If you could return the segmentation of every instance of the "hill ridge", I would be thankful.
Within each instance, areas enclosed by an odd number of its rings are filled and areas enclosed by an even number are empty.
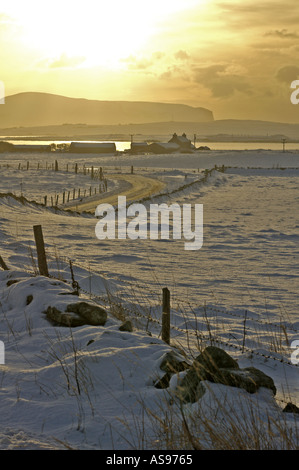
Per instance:
[[[202,107],[194,107],[184,104],[145,101],[99,100],[94,100],[83,98],[74,98],[56,94],[37,92],[22,92],[5,97],[5,105],[0,106],[0,128],[41,126],[54,125],[60,125],[67,123],[75,124],[82,123],[89,125],[110,125],[167,121],[172,120],[188,121],[209,122],[214,120],[212,111]]]

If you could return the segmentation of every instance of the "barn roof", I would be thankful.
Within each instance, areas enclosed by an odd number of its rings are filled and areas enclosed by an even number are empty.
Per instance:
[[[132,142],[131,144],[131,148],[134,147],[141,147],[148,146],[148,143],[146,142]]]
[[[159,143],[161,142],[152,144],[150,145],[154,146],[159,146],[166,149],[179,149],[179,145],[178,145],[175,143],[167,142],[169,143]]]
[[[115,148],[115,143],[113,142],[71,142],[71,146],[73,147],[80,148]]]
[[[158,153],[160,152],[165,153],[170,152],[174,152],[180,149],[180,146],[174,143],[162,143],[158,142],[160,143],[153,143],[150,145],[149,146],[149,151],[153,151],[154,153]]]

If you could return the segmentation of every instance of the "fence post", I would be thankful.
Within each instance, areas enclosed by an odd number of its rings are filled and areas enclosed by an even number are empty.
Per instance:
[[[37,250],[38,264],[40,275],[44,276],[49,277],[48,269],[45,251],[43,235],[41,225],[37,225],[33,226],[35,241]]]
[[[55,160],[55,170],[57,173],[58,169],[58,162],[59,161]]]
[[[163,288],[162,293],[163,293],[162,304],[162,340],[166,342],[168,344],[170,344],[170,292],[168,288]]]

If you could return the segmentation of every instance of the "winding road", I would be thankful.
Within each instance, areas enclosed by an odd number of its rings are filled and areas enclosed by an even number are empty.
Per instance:
[[[126,196],[127,203],[132,203],[160,192],[165,186],[166,184],[156,179],[139,175],[125,174],[116,174],[114,175],[109,175],[108,179],[111,180],[117,181],[118,185],[115,189],[107,193],[104,193],[71,201],[63,206],[64,209],[74,210],[78,212],[92,212],[94,213],[97,206],[102,203],[107,203],[116,206],[118,202],[118,196]]]

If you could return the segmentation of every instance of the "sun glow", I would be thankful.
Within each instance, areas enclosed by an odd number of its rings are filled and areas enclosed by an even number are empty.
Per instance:
[[[23,46],[38,50],[43,57],[58,61],[61,67],[64,62],[89,66],[98,65],[103,66],[120,64],[122,59],[136,53],[146,46],[159,29],[162,22],[168,19],[171,15],[203,3],[203,1],[189,0],[162,0],[154,0],[150,2],[139,0],[104,0],[66,1],[53,0],[47,3],[34,0],[23,2],[11,0],[7,6],[7,11],[20,24]]]

